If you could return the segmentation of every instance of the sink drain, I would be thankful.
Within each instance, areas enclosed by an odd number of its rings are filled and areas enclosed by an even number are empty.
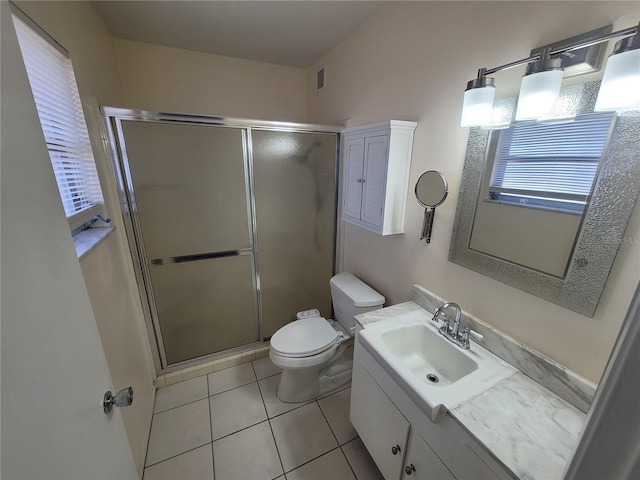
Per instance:
[[[430,373],[426,375],[427,380],[433,383],[438,383],[439,381],[439,380],[438,376],[432,373]]]

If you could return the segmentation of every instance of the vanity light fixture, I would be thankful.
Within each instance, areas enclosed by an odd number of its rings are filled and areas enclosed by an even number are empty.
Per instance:
[[[640,24],[635,26],[588,40],[582,40],[556,48],[547,49],[530,57],[489,69],[479,68],[477,78],[468,82],[464,98],[461,127],[490,126],[495,90],[494,79],[488,75],[528,63],[527,70],[522,82],[516,115],[516,120],[548,118],[553,114],[558,97],[563,74],[560,55],[565,53],[605,42],[613,38],[626,37],[617,43],[613,53],[608,60],[596,106],[596,111],[621,110],[640,107]]]
[[[550,58],[550,50],[546,50],[541,56],[540,60],[528,64],[525,75],[522,80],[516,113],[515,120],[535,120],[539,118],[548,118],[553,116],[560,91],[563,75],[562,58]]]
[[[461,126],[471,126],[486,125],[490,123],[492,112],[495,93],[494,79],[485,75],[486,69],[483,68],[478,71],[478,77],[468,82],[464,97]]]
[[[621,40],[617,42],[613,51],[608,60],[607,65],[600,88],[595,107],[595,111],[607,111],[634,108],[640,109],[640,28],[635,35]]]

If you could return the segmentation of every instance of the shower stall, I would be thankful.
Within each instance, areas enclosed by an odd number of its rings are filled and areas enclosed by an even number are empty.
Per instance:
[[[317,307],[323,316],[332,315],[329,281],[335,270],[338,156],[340,127],[276,122],[265,122],[196,115],[158,113],[103,107],[123,218],[147,321],[160,371],[192,363],[200,359],[240,350],[268,339],[278,328],[295,319],[296,311]]]

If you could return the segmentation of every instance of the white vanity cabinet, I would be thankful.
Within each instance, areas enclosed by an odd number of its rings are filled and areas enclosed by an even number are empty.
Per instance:
[[[342,218],[346,221],[382,235],[387,235],[403,233],[407,193],[414,131],[417,123],[397,120],[390,121],[342,130],[344,167],[343,184],[343,203]]]
[[[421,436],[416,431],[412,431],[407,448],[407,452],[403,466],[402,479],[405,480],[456,480],[446,467]]]
[[[406,449],[409,430],[409,423],[360,363],[354,363],[351,400],[353,406],[358,404],[358,408],[351,408],[350,415],[351,421],[358,432],[361,439],[375,460],[381,472],[386,479],[399,478]]]
[[[351,421],[371,455],[375,460],[381,472],[386,479],[427,480],[456,480],[418,433],[413,430],[409,436],[410,424],[382,390],[361,363],[355,363],[352,385],[352,405],[358,405],[351,410]]]
[[[358,341],[356,336],[351,396],[350,419],[361,439],[386,480],[511,480],[515,478],[459,424],[448,415],[442,415],[435,424],[411,399],[376,360]]]

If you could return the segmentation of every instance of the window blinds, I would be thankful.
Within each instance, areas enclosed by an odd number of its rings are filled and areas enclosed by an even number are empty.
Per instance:
[[[577,202],[584,205],[589,195],[616,116],[607,114],[577,117],[574,121],[566,123],[545,124],[533,122],[520,122],[505,130],[500,131],[489,190],[492,199],[496,199],[502,194],[507,196],[549,199],[559,201]],[[512,201],[520,203],[529,203],[526,201],[514,199]]]
[[[97,207],[102,206],[103,200],[85,120],[71,61],[47,40],[19,18],[14,15],[14,24],[45,139],[65,212],[72,229],[91,219],[98,211]]]

